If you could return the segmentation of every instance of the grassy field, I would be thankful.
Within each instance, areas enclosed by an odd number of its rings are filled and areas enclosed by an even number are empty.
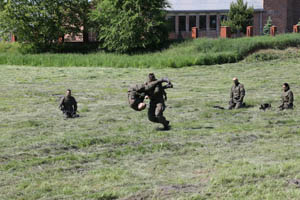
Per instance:
[[[1,65],[0,71],[0,199],[28,200],[35,199],[94,199],[98,200],[121,199],[187,199],[191,200],[218,199],[299,199],[300,190],[294,180],[300,178],[300,110],[299,85],[300,59],[298,49],[290,49],[284,52],[273,50],[260,52],[237,64],[231,64],[173,69],[130,69],[75,67],[64,68],[46,67],[41,68]],[[135,112],[128,107],[126,91],[130,84],[145,82],[148,72],[153,72],[159,77],[167,76],[174,82],[174,89],[168,90],[168,100],[165,115],[171,122],[172,128],[169,132],[156,130],[161,125],[150,123],[147,119],[147,112]],[[214,109],[215,105],[227,107],[232,76],[238,76],[246,89],[246,102],[249,108],[231,111]],[[71,88],[79,103],[80,118],[68,120],[64,120],[58,108],[59,99],[67,88]],[[282,83],[289,82],[295,97],[295,111],[278,111]],[[258,105],[265,102],[271,103],[274,108],[265,112],[259,110]],[[267,57],[270,61],[259,62]]]
[[[63,54],[48,53],[40,54],[24,54],[16,53],[18,50],[23,52],[23,48],[17,44],[0,43],[0,64],[26,66],[37,66],[48,67],[52,66],[57,67],[72,67],[76,66],[81,67],[110,67],[125,68],[129,67],[142,68],[179,68],[188,66],[209,65],[229,63],[235,63],[242,60],[250,54],[262,49],[284,49],[290,47],[300,47],[300,34],[282,34],[275,37],[265,36],[260,36],[249,38],[246,37],[233,39],[218,39],[200,38],[196,40],[191,40],[180,43],[175,43],[165,50],[151,53],[137,54],[130,55],[124,54],[108,53],[101,51],[96,53],[82,54],[75,53]],[[76,44],[73,49],[71,46],[67,47],[78,51],[78,46]],[[88,47],[86,45],[84,53]]]

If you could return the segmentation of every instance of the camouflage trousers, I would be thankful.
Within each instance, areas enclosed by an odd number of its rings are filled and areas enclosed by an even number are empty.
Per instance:
[[[77,114],[75,113],[77,112],[64,110],[62,111],[65,117],[68,118],[75,118],[80,116]]]
[[[163,115],[164,109],[165,111],[165,106],[164,102],[154,102],[150,101],[150,106],[148,112],[148,119],[152,122],[156,123],[160,123],[164,125],[165,126],[167,126],[169,123]]]
[[[293,109],[293,104],[285,103],[281,105],[280,108],[281,110],[288,109]]]
[[[229,109],[228,107],[229,110],[234,109],[238,109],[243,107],[246,105],[242,102],[244,101],[238,101],[230,100],[229,103]]]

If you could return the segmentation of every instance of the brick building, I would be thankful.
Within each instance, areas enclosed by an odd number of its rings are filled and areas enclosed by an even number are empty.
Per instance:
[[[170,38],[187,38],[191,37],[191,31],[192,27],[199,27],[199,37],[217,37],[220,33],[220,24],[223,19],[226,19],[226,16],[229,11],[231,2],[236,0],[168,0],[171,7],[167,8],[168,14],[168,19],[171,25],[171,31]],[[253,21],[254,31],[254,35],[261,35],[265,24],[266,24],[268,17],[271,16],[274,25],[278,27],[278,33],[291,32],[293,25],[299,21],[300,15],[300,0],[244,0],[250,6],[254,8],[254,17]]]

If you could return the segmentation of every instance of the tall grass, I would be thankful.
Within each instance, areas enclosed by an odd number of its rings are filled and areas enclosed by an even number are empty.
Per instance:
[[[213,39],[203,38],[195,40],[191,40],[178,44],[173,44],[170,48],[157,52],[151,53],[130,55],[101,52],[86,54],[55,54],[51,53],[39,54],[24,54],[16,53],[15,49],[12,51],[2,51],[8,48],[1,44],[0,47],[0,64],[36,66],[54,66],[58,67],[77,66],[90,66],[94,67],[98,66],[107,67],[132,67],[145,68],[149,67],[162,68],[168,67],[175,68],[198,65],[208,65],[238,62],[243,59],[248,55],[260,49],[284,49],[288,47],[295,47],[300,46],[300,34],[283,34],[275,37],[265,36],[261,36],[250,38],[224,39]],[[15,44],[11,46],[19,46]]]

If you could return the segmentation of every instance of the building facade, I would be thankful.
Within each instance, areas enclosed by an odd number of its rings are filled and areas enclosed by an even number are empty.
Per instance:
[[[225,20],[230,8],[230,4],[236,0],[168,0],[171,8],[167,8],[168,15],[167,15],[170,26],[171,33],[170,34],[170,38],[174,39],[179,38],[190,38],[192,27],[199,27],[199,37],[218,37],[220,33],[221,20]],[[292,26],[298,23],[300,16],[300,0],[244,0],[249,6],[254,8],[254,17],[253,21],[254,35],[261,35],[263,31],[263,28],[266,23],[269,16],[273,19],[273,25],[278,26],[278,33],[292,32]]]

